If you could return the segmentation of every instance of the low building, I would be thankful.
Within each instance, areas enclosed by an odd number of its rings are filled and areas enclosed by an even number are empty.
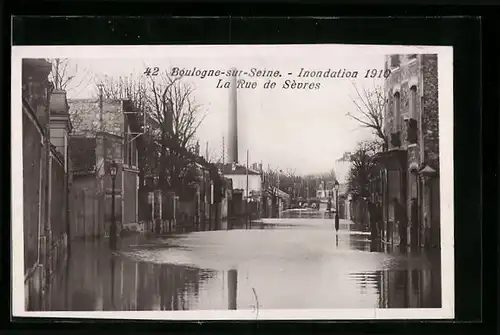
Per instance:
[[[232,184],[233,192],[237,192],[241,194],[242,199],[258,198],[262,191],[262,181],[261,172],[233,163],[234,164],[225,164],[221,169],[222,174],[227,178],[232,180]]]
[[[232,191],[229,203],[228,204],[228,217],[237,217],[253,213],[253,215],[260,216],[261,207],[262,191],[262,176],[260,172],[235,163],[231,163],[229,164],[219,165],[219,169],[222,175],[230,181]]]

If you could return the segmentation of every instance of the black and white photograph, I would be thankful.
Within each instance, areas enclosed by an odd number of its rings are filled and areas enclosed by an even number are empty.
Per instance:
[[[453,127],[453,48],[444,46],[319,44],[313,45],[45,46],[13,46],[12,51],[12,244],[13,312],[14,316],[169,320],[254,319],[441,319],[454,317]]]

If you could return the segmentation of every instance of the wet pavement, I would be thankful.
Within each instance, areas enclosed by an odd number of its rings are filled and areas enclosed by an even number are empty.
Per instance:
[[[252,309],[256,307],[267,309],[344,308],[441,308],[440,271],[439,257],[431,257],[425,254],[389,252],[370,241],[370,234],[354,230],[349,221],[341,220],[340,231],[336,233],[331,219],[285,219],[266,219],[248,229],[194,232],[161,238],[139,235],[123,239],[118,252],[110,253],[107,240],[72,243],[70,256],[57,272],[50,286],[48,310],[92,311],[97,310],[173,310]]]

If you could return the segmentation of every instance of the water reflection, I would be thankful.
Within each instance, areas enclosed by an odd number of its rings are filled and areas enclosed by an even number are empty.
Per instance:
[[[45,310],[99,311],[130,310],[177,310],[190,309],[190,303],[195,302],[201,285],[211,277],[213,271],[169,264],[157,264],[132,261],[118,254],[112,254],[108,251],[106,243],[81,242],[74,245],[66,266],[54,276],[50,286],[49,297]]]
[[[369,234],[342,227],[337,233],[332,227],[331,220],[307,220],[293,219],[273,223],[275,228],[196,232],[178,235],[174,238],[148,239],[141,237],[136,240],[123,241],[119,252],[111,253],[106,242],[75,242],[66,266],[54,276],[49,289],[50,298],[44,308],[48,310],[100,311],[105,310],[161,310],[252,309],[256,306],[266,309],[303,308],[431,308],[441,306],[440,269],[439,257],[422,254],[389,254],[379,241],[372,241]]]
[[[238,274],[237,270],[233,269],[232,269],[228,271],[228,309],[231,310],[236,310],[237,308],[237,278]]]

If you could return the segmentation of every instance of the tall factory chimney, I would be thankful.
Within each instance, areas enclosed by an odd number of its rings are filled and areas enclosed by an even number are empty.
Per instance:
[[[231,68],[232,74],[231,83],[229,97],[229,104],[228,127],[228,163],[238,163],[238,134],[237,99],[237,68]]]

